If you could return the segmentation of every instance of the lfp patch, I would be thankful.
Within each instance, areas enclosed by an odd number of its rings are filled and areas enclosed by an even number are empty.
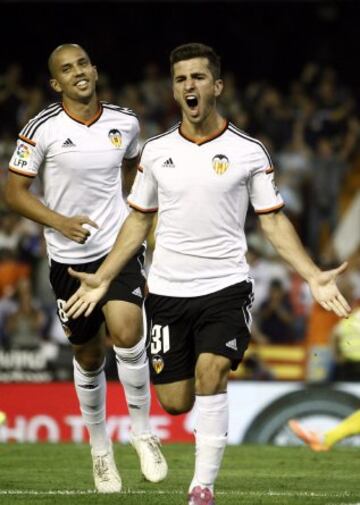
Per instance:
[[[18,157],[23,160],[27,160],[30,156],[31,152],[30,147],[23,143],[19,143],[21,144],[18,144],[16,152],[17,157]]]

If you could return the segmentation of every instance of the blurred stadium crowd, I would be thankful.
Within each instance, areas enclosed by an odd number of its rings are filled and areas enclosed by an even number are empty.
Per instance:
[[[273,155],[277,184],[286,204],[285,211],[292,221],[313,258],[323,267],[337,266],[344,259],[349,260],[349,267],[341,282],[344,294],[355,307],[360,303],[360,259],[358,239],[360,224],[360,136],[359,107],[354,90],[340,79],[335,68],[307,62],[296,80],[290,82],[286,90],[266,81],[252,82],[240,88],[233,73],[227,71],[224,76],[225,88],[220,104],[222,114],[240,128],[261,140]],[[4,206],[2,194],[8,163],[14,148],[18,132],[25,123],[56,97],[52,96],[45,77],[39,76],[32,85],[25,84],[22,66],[13,62],[0,77],[0,380],[49,379],[68,379],[71,373],[71,360],[66,340],[56,316],[56,305],[48,280],[48,265],[41,227],[8,211]],[[256,216],[250,210],[247,222],[248,258],[256,284],[254,309],[254,345],[245,362],[241,375],[246,378],[304,378],[321,381],[336,378],[360,378],[360,324],[358,311],[355,319],[339,323],[336,317],[313,305],[307,286],[275,256],[272,248],[259,233]],[[168,77],[163,75],[155,62],[145,65],[143,78],[138,82],[125,83],[121,88],[113,86],[109,76],[101,73],[98,85],[100,99],[131,108],[138,114],[142,128],[142,140],[162,132],[179,120]],[[302,364],[301,373],[277,375],[268,363],[278,358],[263,359],[260,350],[275,345],[285,350],[291,347],[304,350],[298,359]],[[39,372],[38,376],[19,373],[26,367]],[[41,195],[40,181],[34,181],[33,191]]]

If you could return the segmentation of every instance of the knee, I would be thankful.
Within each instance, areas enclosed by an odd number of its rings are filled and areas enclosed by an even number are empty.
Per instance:
[[[131,326],[129,327],[118,326],[117,328],[112,330],[110,334],[111,340],[113,344],[117,347],[126,348],[130,348],[138,344],[142,336],[140,330]]]
[[[192,408],[194,404],[194,398],[189,398],[181,400],[175,399],[160,399],[161,405],[166,412],[174,416],[180,415],[189,412]]]
[[[82,349],[80,348],[75,350],[74,355],[76,361],[77,361],[81,368],[87,371],[94,371],[99,369],[103,365],[105,357],[104,348],[100,347],[96,349]]]
[[[213,395],[225,390],[227,386],[227,379],[229,370],[227,366],[223,366],[225,365],[215,360],[211,363],[207,363],[206,367],[199,366],[196,370],[195,385],[195,389],[197,394]]]

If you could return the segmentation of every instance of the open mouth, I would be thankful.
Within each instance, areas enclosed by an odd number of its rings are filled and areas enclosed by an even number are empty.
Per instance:
[[[78,87],[80,89],[85,89],[88,85],[88,81],[84,79],[81,80],[76,83],[76,87]]]
[[[198,104],[198,98],[194,95],[189,95],[185,97],[186,103],[191,110],[195,110],[197,108]]]

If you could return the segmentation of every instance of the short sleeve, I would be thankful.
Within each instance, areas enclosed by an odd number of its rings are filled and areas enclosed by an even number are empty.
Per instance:
[[[139,154],[140,150],[139,137],[140,129],[139,122],[136,117],[134,120],[130,135],[131,135],[132,139],[128,146],[126,150],[125,157],[125,159],[131,159],[136,158]]]
[[[274,170],[271,158],[264,146],[259,143],[250,158],[250,174],[248,186],[249,188],[250,201],[256,213],[259,214],[269,213],[280,209],[285,205],[276,185],[274,177]]]
[[[158,208],[158,189],[157,182],[152,171],[151,157],[146,145],[142,153],[140,162],[135,180],[130,194],[128,198],[128,202],[129,206],[142,212],[157,212]]]
[[[9,162],[9,170],[16,173],[30,177],[35,177],[37,174],[44,159],[45,153],[43,137],[41,128],[34,137],[30,139],[24,135],[23,131],[26,131],[28,125],[27,124],[19,134],[15,150]]]

